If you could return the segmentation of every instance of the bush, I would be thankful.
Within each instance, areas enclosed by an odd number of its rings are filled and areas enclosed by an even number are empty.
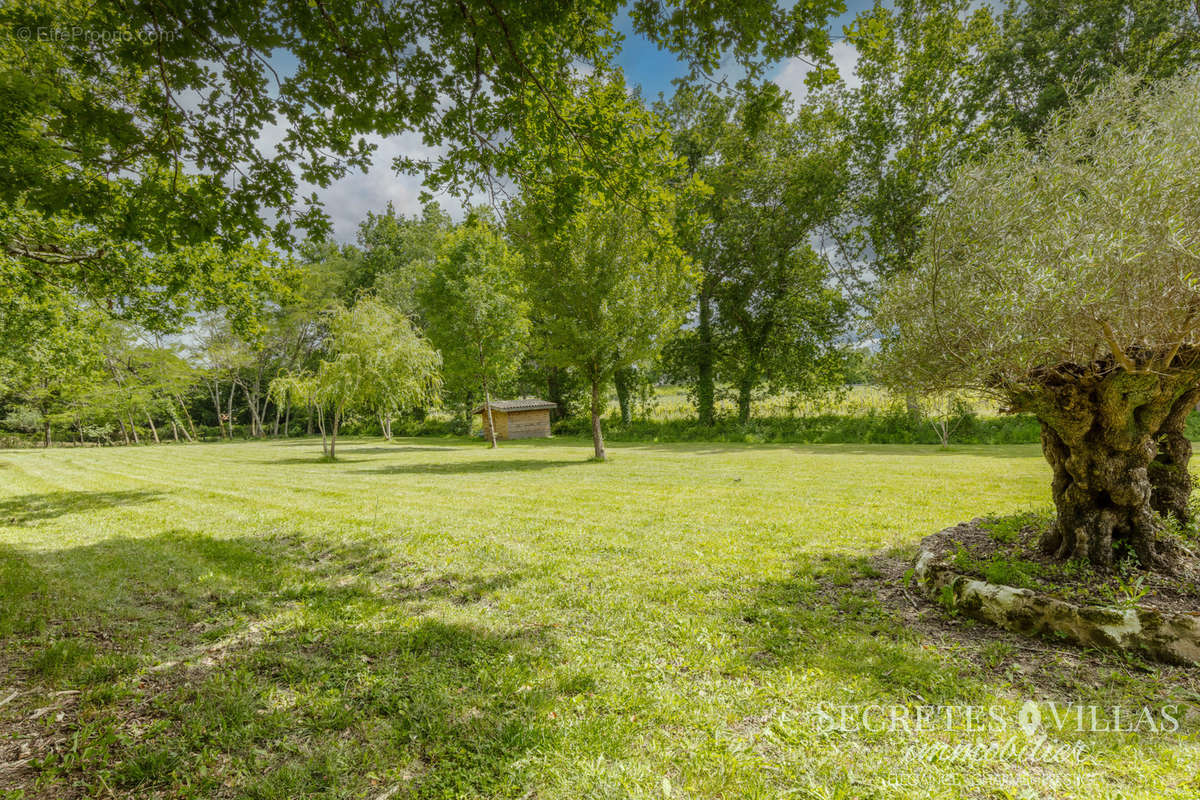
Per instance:
[[[880,412],[872,410],[857,416],[831,414],[801,417],[772,417],[752,419],[743,426],[732,419],[720,419],[713,427],[703,427],[693,420],[637,420],[623,426],[618,417],[608,416],[603,423],[606,440],[617,441],[683,442],[694,441],[765,443],[940,444],[939,434],[928,420],[914,419],[902,409]],[[1040,440],[1040,429],[1036,419],[1029,415],[982,417],[971,414],[960,419],[951,438],[954,444],[1004,444],[1035,443]],[[590,419],[572,418],[555,423],[554,433],[559,435],[590,437]]]

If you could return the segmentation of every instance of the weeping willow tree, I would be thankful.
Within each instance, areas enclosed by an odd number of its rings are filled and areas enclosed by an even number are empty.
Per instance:
[[[1085,559],[1105,569],[1123,552],[1132,551],[1146,569],[1170,569],[1177,552],[1163,532],[1165,516],[1188,520],[1190,446],[1183,424],[1200,397],[1200,88],[1200,73],[1193,72],[1146,90],[1130,77],[1116,80],[1056,120],[1035,144],[1015,139],[961,174],[932,221],[914,270],[891,283],[879,310],[883,368],[893,385],[935,391],[979,389],[999,398],[1010,411],[1033,413],[1041,424],[1043,451],[1053,470],[1052,492],[1058,515],[1042,541],[1044,549],[1062,559]]]
[[[348,413],[356,411],[379,416],[386,436],[390,437],[390,421],[400,409],[435,401],[441,386],[439,354],[403,315],[373,298],[363,298],[353,308],[336,310],[329,319],[328,357],[311,373],[279,375],[270,385],[270,394],[278,400],[310,407],[316,411],[325,456],[334,460],[339,429]]]

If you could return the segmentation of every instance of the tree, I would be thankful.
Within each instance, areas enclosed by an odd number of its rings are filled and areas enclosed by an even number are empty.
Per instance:
[[[490,445],[496,447],[495,432],[491,425],[491,390],[510,384],[515,378],[528,344],[530,331],[529,310],[519,278],[520,259],[508,246],[485,215],[476,212],[460,227],[445,237],[431,273],[417,292],[427,335],[442,354],[444,387],[469,414],[473,392],[480,390],[489,419]]]
[[[40,302],[19,300],[0,311],[0,364],[4,377],[0,381],[0,389],[14,404],[27,410],[20,415],[24,426],[36,420],[44,447],[51,447],[55,417],[67,411],[72,405],[73,398],[102,380],[100,341],[103,319],[97,310],[80,308],[43,297]]]
[[[878,322],[888,336],[880,359],[892,382],[937,391],[980,389],[1001,398],[1011,410],[1034,413],[1041,423],[1043,451],[1052,468],[1057,516],[1042,545],[1060,558],[1079,558],[1107,568],[1124,548],[1133,551],[1145,568],[1170,568],[1172,544],[1162,536],[1162,515],[1188,520],[1190,446],[1183,424],[1200,396],[1200,288],[1193,277],[1200,271],[1200,209],[1194,188],[1200,184],[1200,76],[1194,72],[1139,94],[1134,78],[1119,79],[1051,123],[1035,146],[1015,136],[980,164],[963,172],[935,216],[913,273],[895,278],[882,302]]]
[[[362,298],[354,307],[335,310],[328,320],[327,358],[321,360],[315,371],[303,374],[285,373],[272,381],[268,391],[276,400],[312,406],[317,412],[324,453],[330,460],[335,459],[338,432],[349,411],[359,410],[384,418],[409,405],[428,402],[435,397],[440,386],[440,356],[403,315],[372,298]]]
[[[451,218],[434,202],[424,205],[421,215],[409,217],[396,214],[391,204],[380,214],[368,213],[367,219],[360,224],[358,238],[362,252],[363,286],[372,288],[380,299],[409,316],[417,316],[419,308],[416,299],[417,290],[427,278],[439,251],[441,239],[454,228]]]
[[[1166,78],[1200,60],[1200,6],[1192,0],[1009,0],[999,19],[999,38],[983,57],[979,77],[983,96],[987,98],[987,113],[997,128],[1034,136],[1074,96],[1083,96],[1118,73],[1136,74],[1147,83]]]
[[[506,176],[517,180],[528,138],[508,133],[537,131],[536,140],[575,148],[597,174],[619,168],[626,157],[599,133],[568,124],[560,109],[580,63],[605,66],[618,44],[612,24],[621,4],[603,0],[574,3],[479,0],[418,3],[294,2],[287,0],[237,0],[222,4],[219,14],[199,3],[79,3],[68,0],[14,0],[0,5],[0,101],[5,109],[0,147],[0,291],[42,292],[66,285],[96,299],[136,298],[159,308],[195,289],[214,297],[241,289],[246,275],[217,274],[207,261],[182,261],[183,272],[164,271],[155,256],[210,242],[224,250],[267,238],[287,249],[297,229],[322,234],[330,227],[315,198],[299,198],[301,182],[322,185],[371,163],[373,148],[364,137],[413,131],[429,144],[442,146],[435,158],[400,158],[397,168],[427,173],[431,183],[464,190]],[[697,72],[713,73],[727,52],[751,69],[793,54],[827,55],[825,17],[843,8],[839,0],[815,0],[784,9],[767,0],[720,0],[700,14],[686,13],[664,0],[636,0],[629,11],[635,27],[657,43],[689,57]],[[101,41],[90,35],[41,35],[41,31],[112,32]]]
[[[957,167],[987,150],[993,137],[988,119],[980,113],[979,79],[981,55],[989,51],[997,37],[995,22],[988,7],[966,0],[898,0],[893,4],[880,1],[859,15],[847,29],[847,40],[857,50],[856,74],[861,85],[839,94],[852,146],[847,170],[847,199],[838,223],[829,227],[833,252],[843,284],[861,305],[871,306],[879,282],[908,269],[921,243],[921,235],[929,210],[944,194]]]
[[[748,422],[753,392],[764,383],[816,391],[838,381],[836,338],[843,333],[846,304],[830,285],[828,266],[810,246],[819,228],[829,223],[837,212],[844,183],[845,149],[836,110],[819,104],[803,107],[789,120],[790,107],[772,84],[744,97],[740,103],[710,95],[699,97],[683,92],[677,105],[689,110],[698,105],[701,110],[690,123],[700,128],[684,140],[696,174],[712,191],[694,194],[693,210],[708,222],[691,240],[690,250],[702,269],[697,334],[689,347],[696,362],[697,394],[702,422],[711,423],[714,373],[721,371],[736,388],[740,423]]]

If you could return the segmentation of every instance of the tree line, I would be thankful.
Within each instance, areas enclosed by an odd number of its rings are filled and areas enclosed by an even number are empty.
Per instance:
[[[285,433],[300,420],[329,435],[330,454],[347,416],[374,420],[386,435],[394,419],[443,403],[463,422],[473,405],[497,393],[542,393],[568,411],[590,412],[596,456],[604,457],[601,419],[607,387],[614,386],[624,417],[639,386],[658,375],[689,387],[701,426],[713,423],[717,398],[729,394],[744,422],[760,393],[782,389],[819,394],[843,383],[856,345],[880,338],[871,316],[887,284],[915,267],[932,217],[959,172],[1016,135],[1034,141],[1067,105],[1120,72],[1147,86],[1189,67],[1198,53],[1196,6],[1187,2],[1012,2],[999,11],[960,0],[901,0],[864,10],[844,32],[858,57],[853,86],[833,71],[824,19],[835,4],[749,5],[689,22],[652,2],[635,7],[638,31],[684,55],[693,70],[671,97],[649,101],[627,87],[595,15],[546,8],[518,19],[530,36],[513,36],[516,21],[495,5],[467,16],[379,19],[346,7],[332,20],[271,3],[235,4],[230,14],[271,16],[278,24],[198,28],[195,19],[132,16],[121,23],[178,28],[166,53],[129,49],[98,53],[69,41],[5,40],[3,97],[15,123],[0,129],[8,180],[3,183],[3,409],[9,427],[109,441],[198,437],[206,428],[231,437],[240,423],[255,437]],[[410,218],[384,208],[363,222],[355,246],[328,243],[325,217],[297,197],[296,174],[320,184],[368,162],[369,148],[356,134],[416,129],[445,145],[445,156],[397,165],[426,175],[433,188],[484,188],[492,201],[457,224],[435,205]],[[771,60],[795,54],[814,61],[804,98],[791,98],[763,77]],[[295,125],[272,155],[245,144],[272,113]],[[13,23],[47,12],[103,16],[111,10],[28,3],[0,11]],[[299,60],[295,74],[274,84],[257,53],[285,47]],[[713,78],[720,51],[734,53],[746,76],[730,86]],[[377,33],[358,51],[346,53],[339,26]],[[324,88],[338,81],[360,89],[352,109]],[[211,93],[193,109],[174,101],[184,91]],[[396,73],[411,80],[401,95]]]

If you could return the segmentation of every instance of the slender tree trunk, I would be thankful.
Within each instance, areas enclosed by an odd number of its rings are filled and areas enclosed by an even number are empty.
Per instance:
[[[698,417],[699,424],[706,426],[715,425],[714,345],[713,341],[711,301],[703,285],[699,298],[697,337],[697,384],[696,389]]]
[[[155,443],[161,444],[157,429],[148,410],[143,409],[145,415],[152,433]]]
[[[243,393],[247,403],[251,418],[251,436],[255,438],[263,438],[263,430],[262,423],[256,397],[252,397],[249,389],[243,384]]]
[[[748,423],[750,418],[753,390],[756,382],[755,375],[748,367],[743,373],[739,381],[738,388],[738,418],[739,424],[744,425]]]
[[[618,367],[614,372],[614,386],[616,391],[622,424],[628,426],[631,422],[631,386],[632,370],[626,367]]]
[[[326,430],[324,422],[324,409],[318,406],[317,411],[317,423],[321,433],[322,441],[323,456],[327,457],[330,455],[326,436]],[[311,408],[310,406],[310,424],[311,422]]]
[[[43,422],[44,444],[44,448],[50,448],[52,444],[52,437],[51,424],[48,419],[44,418]]]
[[[178,426],[174,419],[170,419],[170,423],[174,442],[179,443],[179,433]]]
[[[563,370],[558,367],[550,367],[547,371],[547,396],[549,401],[556,404],[556,408],[551,411],[551,419],[556,422],[561,419],[565,418],[570,414],[565,393]]]
[[[290,413],[291,409],[290,400],[285,401],[285,415],[283,433],[283,438],[288,438],[290,434]]]
[[[1043,549],[1061,559],[1085,559],[1101,569],[1110,568],[1122,548],[1135,553],[1143,568],[1171,570],[1176,555],[1169,541],[1159,537],[1163,525],[1156,517],[1152,500],[1157,486],[1151,478],[1151,463],[1162,454],[1159,503],[1170,511],[1185,507],[1191,484],[1180,481],[1179,466],[1189,458],[1177,440],[1183,425],[1175,415],[1186,418],[1186,409],[1194,400],[1196,376],[1150,370],[1134,373],[1118,368],[1073,373],[1064,369],[1047,371],[1040,385],[1028,388],[1015,405],[1015,410],[1033,410],[1041,421],[1043,452],[1053,471],[1052,490],[1058,516],[1042,540]]]
[[[601,427],[601,399],[600,394],[601,382],[599,376],[594,374],[591,380],[591,421],[594,450],[594,458],[599,461],[605,461],[606,454]]]
[[[221,396],[220,392],[219,381],[214,379],[210,387],[210,392],[214,405],[220,438],[225,440],[226,432],[222,419]]]
[[[140,439],[131,413],[127,412],[128,420],[131,432],[133,436],[133,441],[135,445],[140,445]]]
[[[187,436],[189,442],[194,442],[198,437],[193,420],[188,409],[181,396],[177,393],[175,398],[184,415],[184,417],[188,424],[185,430],[185,436]],[[218,410],[218,421],[219,419],[219,408]]]
[[[130,445],[130,437],[124,422],[118,414],[118,424],[119,424],[124,441],[125,445],[128,446]]]
[[[484,397],[484,408],[487,419],[487,429],[491,449],[497,448],[497,439],[494,424],[494,419],[490,402],[490,394],[486,378],[485,376],[482,382]]]
[[[335,451],[341,415],[339,410],[335,409],[333,413],[329,453],[329,457],[332,461],[336,459],[336,455]]]
[[[227,401],[227,421],[229,428],[229,437],[232,441],[234,437],[234,420],[232,410],[237,383],[232,381]]]
[[[313,435],[313,410],[311,404],[307,410],[306,435],[310,436]]]

